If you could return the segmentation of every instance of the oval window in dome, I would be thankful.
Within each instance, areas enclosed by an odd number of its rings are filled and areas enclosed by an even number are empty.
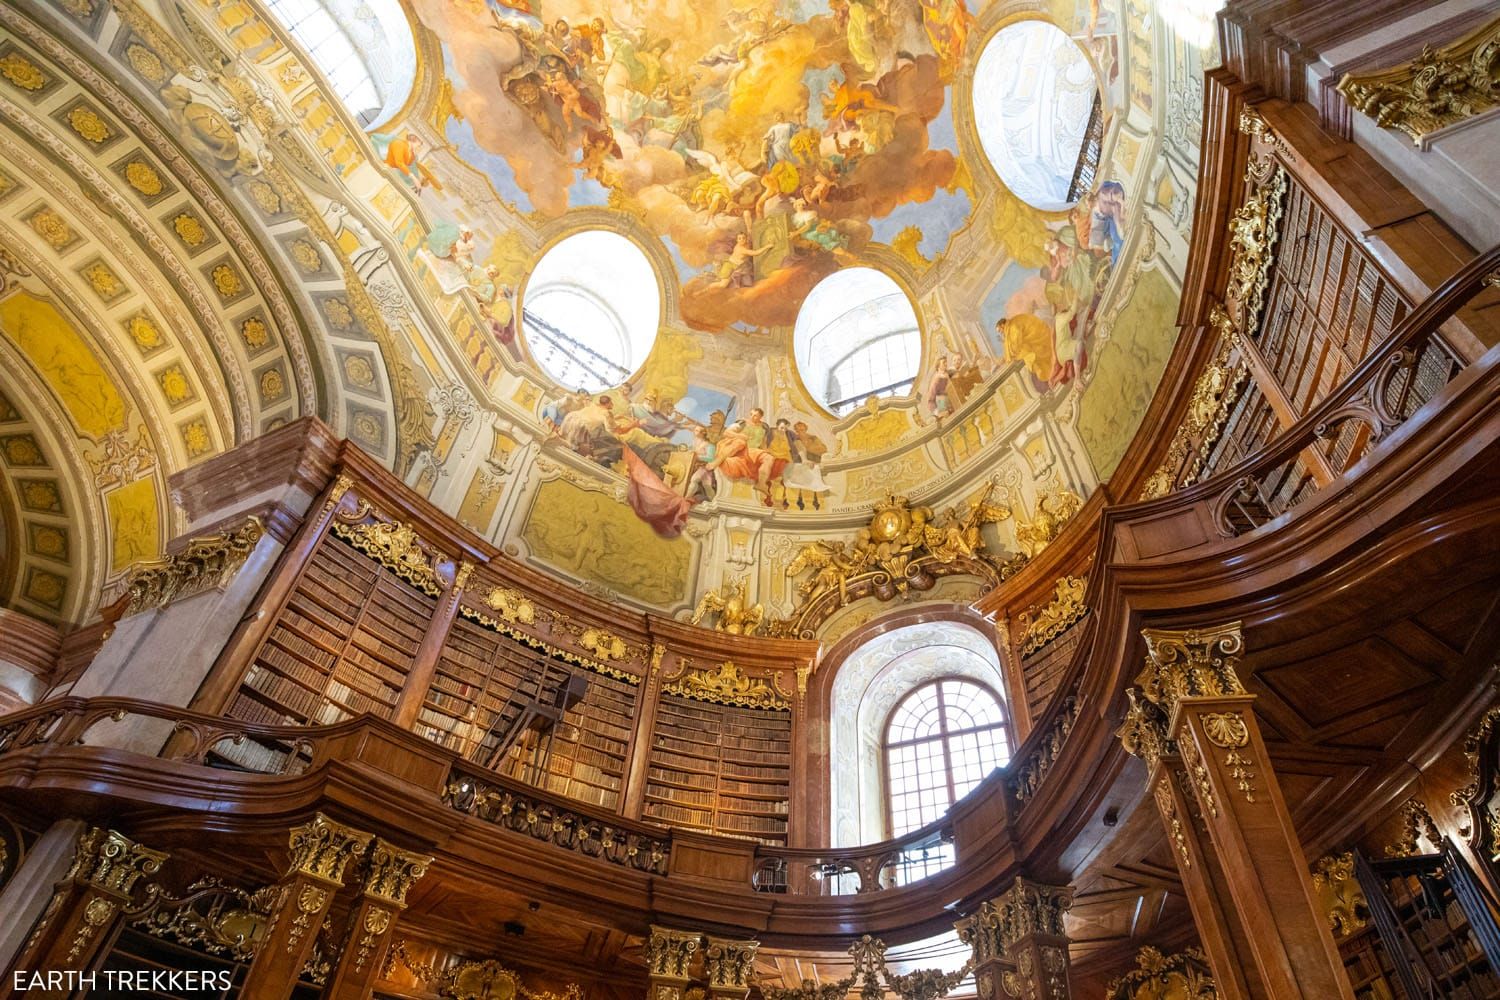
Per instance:
[[[596,230],[574,234],[557,243],[543,255],[527,280],[521,314],[523,336],[530,354],[548,375],[568,389],[596,392],[622,383],[644,362],[654,344],[661,317],[660,288],[656,273],[645,253],[633,241],[616,233]]]
[[[799,373],[810,392],[827,410],[841,416],[857,408],[866,398],[900,396],[910,393],[919,368],[922,346],[919,320],[908,296],[889,275],[869,267],[855,267],[834,272],[811,290],[799,311],[794,328],[794,352]]]
[[[1004,26],[986,43],[975,66],[972,95],[974,120],[983,151],[1006,187],[1030,206],[1053,212],[1071,207],[1091,190],[1103,146],[1103,99],[1094,67],[1082,46],[1053,23],[1030,18]]]

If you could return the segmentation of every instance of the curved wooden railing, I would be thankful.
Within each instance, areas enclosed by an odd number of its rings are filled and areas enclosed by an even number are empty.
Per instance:
[[[1412,312],[1333,389],[1290,428],[1244,460],[1156,503],[1207,504],[1210,521],[1221,538],[1235,538],[1261,528],[1321,490],[1303,460],[1308,449],[1321,448],[1336,477],[1354,468],[1372,449],[1418,412],[1464,369],[1461,358],[1440,339],[1439,328],[1500,276],[1500,245],[1472,259]]]

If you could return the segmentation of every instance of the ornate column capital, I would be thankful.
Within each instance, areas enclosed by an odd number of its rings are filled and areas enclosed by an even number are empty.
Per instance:
[[[291,853],[289,875],[302,875],[341,886],[348,861],[366,848],[372,839],[372,835],[335,822],[318,812],[312,821],[292,829],[289,838]]]
[[[684,982],[690,978],[689,965],[701,942],[701,935],[697,932],[673,929],[652,925],[645,952],[649,977],[656,979],[665,979]]]
[[[364,894],[375,896],[398,907],[405,907],[406,896],[411,887],[424,876],[433,857],[402,851],[377,837],[373,842],[364,878]]]
[[[710,993],[715,996],[744,997],[749,991],[755,956],[759,946],[759,941],[723,939],[710,936],[706,938],[705,961],[705,972]]]
[[[113,830],[90,828],[81,837],[67,878],[80,885],[85,885],[124,899],[130,898],[138,881],[158,873],[168,854],[148,849]]]
[[[1174,715],[1179,702],[1184,698],[1237,696],[1247,694],[1236,671],[1243,649],[1242,624],[1237,621],[1212,628],[1181,630],[1143,629],[1141,634],[1146,642],[1148,653],[1145,667],[1135,680],[1146,700],[1161,708],[1170,719]]]

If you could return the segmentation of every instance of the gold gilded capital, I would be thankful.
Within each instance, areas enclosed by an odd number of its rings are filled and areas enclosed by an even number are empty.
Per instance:
[[[168,856],[165,852],[150,850],[112,830],[89,828],[80,839],[67,878],[120,897],[129,898],[139,880],[156,874]]]
[[[646,948],[648,974],[653,978],[685,981],[689,978],[688,965],[700,945],[701,935],[696,932],[673,929],[652,925]]]
[[[365,876],[364,891],[367,895],[379,897],[397,906],[405,906],[407,892],[424,874],[432,861],[432,857],[399,850],[377,837],[373,843]]]
[[[1018,876],[1009,889],[995,899],[982,903],[976,912],[956,925],[961,940],[971,945],[976,966],[990,959],[1005,957],[1010,950],[1025,939],[1038,935],[1057,937],[1065,937],[1063,917],[1073,904],[1071,887],[1047,885]]]
[[[372,839],[372,835],[332,821],[319,812],[313,820],[292,830],[289,839],[291,858],[288,874],[302,874],[335,884],[342,884],[345,867],[352,857],[365,849]]]
[[[705,971],[710,989],[715,992],[744,993],[750,988],[755,956],[760,943],[753,940],[735,940],[710,937],[706,938],[705,961]]]
[[[1148,652],[1146,666],[1136,680],[1146,700],[1158,706],[1170,717],[1181,700],[1187,698],[1214,698],[1246,694],[1236,671],[1243,649],[1242,625],[1238,621],[1207,629],[1173,630],[1142,629]]]

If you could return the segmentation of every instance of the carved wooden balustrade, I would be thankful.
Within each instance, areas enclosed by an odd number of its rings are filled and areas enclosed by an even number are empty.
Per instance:
[[[1413,311],[1337,385],[1291,427],[1248,456],[1171,495],[1174,507],[1197,509],[1200,520],[1219,538],[1235,538],[1256,530],[1285,515],[1327,488],[1333,478],[1358,474],[1361,463],[1456,381],[1484,377],[1491,365],[1466,366],[1442,338],[1439,327],[1500,279],[1500,245],[1474,258]],[[1312,453],[1323,463],[1319,476],[1308,464]]]

